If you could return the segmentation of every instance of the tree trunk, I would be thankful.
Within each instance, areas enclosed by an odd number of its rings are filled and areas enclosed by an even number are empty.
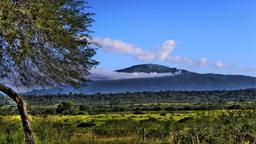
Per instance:
[[[18,110],[22,121],[24,132],[26,140],[26,143],[29,144],[35,144],[34,139],[31,127],[29,122],[29,118],[26,110],[26,106],[23,100],[22,99],[15,91],[8,87],[0,83],[0,91],[4,93],[9,96],[12,100],[14,100],[17,105]]]

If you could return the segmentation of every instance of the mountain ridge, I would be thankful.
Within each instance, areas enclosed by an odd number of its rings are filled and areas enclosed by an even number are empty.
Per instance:
[[[77,93],[91,94],[96,93],[115,93],[134,92],[153,91],[151,92],[160,91],[167,91],[171,90],[178,91],[197,91],[220,90],[234,90],[252,88],[256,88],[256,77],[240,75],[233,75],[215,74],[211,73],[203,74],[192,72],[185,70],[174,68],[170,68],[166,66],[151,64],[144,64],[142,65],[137,65],[123,69],[117,71],[117,73],[147,73],[158,73],[160,74],[164,72],[170,73],[174,73],[181,72],[178,74],[170,74],[169,76],[153,77],[141,78],[119,79],[97,80],[84,84],[79,88],[75,88],[68,86],[64,87],[60,87],[44,90],[37,90],[27,93],[29,94],[42,95],[64,93],[70,93],[68,92]]]
[[[170,67],[157,64],[140,64],[136,65],[133,65],[133,66],[122,69],[116,70],[116,72],[131,73],[137,72],[152,73],[173,73],[181,71],[186,71],[184,70],[183,70],[175,68],[170,68]]]

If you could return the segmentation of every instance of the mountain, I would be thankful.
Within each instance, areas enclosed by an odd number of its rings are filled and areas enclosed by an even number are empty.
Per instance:
[[[172,68],[165,66],[154,64],[139,64],[141,65],[136,65],[126,68],[118,70],[115,71],[117,72],[132,73],[137,72],[152,73],[175,73],[180,71],[180,70],[176,68]]]
[[[149,74],[156,73],[161,76],[149,77],[137,78],[106,79],[102,78],[102,80],[98,79],[83,85],[78,89],[70,87],[55,88],[42,90],[35,90],[27,94],[30,94],[42,95],[49,94],[66,93],[70,92],[77,93],[111,93],[130,92],[153,91],[159,91],[174,90],[189,91],[193,90],[197,91],[216,90],[231,90],[251,88],[256,88],[256,77],[245,76],[241,75],[234,75],[212,74],[201,74],[175,68],[171,68],[164,66],[152,64],[145,64],[141,65],[137,65],[127,68],[115,71],[114,75],[124,74],[130,74],[131,76],[134,74],[143,74],[147,73]],[[165,74],[163,76],[160,74]]]

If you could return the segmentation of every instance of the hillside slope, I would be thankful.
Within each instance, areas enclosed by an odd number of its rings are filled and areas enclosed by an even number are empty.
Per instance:
[[[256,88],[256,78],[254,77],[238,75],[233,75],[211,74],[201,74],[177,69],[159,65],[146,64],[144,65],[138,65],[128,68],[116,71],[126,73],[142,72],[145,73],[150,73],[154,72],[161,73],[180,73],[175,75],[157,77],[143,78],[116,79],[114,80],[109,79],[107,80],[95,80],[84,85],[77,89],[75,88],[69,87],[55,88],[43,90],[36,90],[29,93],[30,94],[42,95],[46,94],[69,93],[67,92],[80,93],[111,93],[130,92],[153,91],[179,90],[194,90],[198,91],[215,90],[231,90],[251,88]]]

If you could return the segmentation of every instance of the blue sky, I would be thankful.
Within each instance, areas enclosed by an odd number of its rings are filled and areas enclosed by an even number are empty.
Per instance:
[[[88,0],[90,7],[90,11],[95,12],[97,16],[94,16],[95,22],[91,28],[94,32],[93,35],[102,46],[97,52],[96,59],[101,63],[98,68],[110,69],[113,70],[130,66],[135,64],[148,63],[155,63],[189,70],[202,73],[207,73],[240,74],[256,76],[256,43],[255,45],[256,4],[254,0]]]

